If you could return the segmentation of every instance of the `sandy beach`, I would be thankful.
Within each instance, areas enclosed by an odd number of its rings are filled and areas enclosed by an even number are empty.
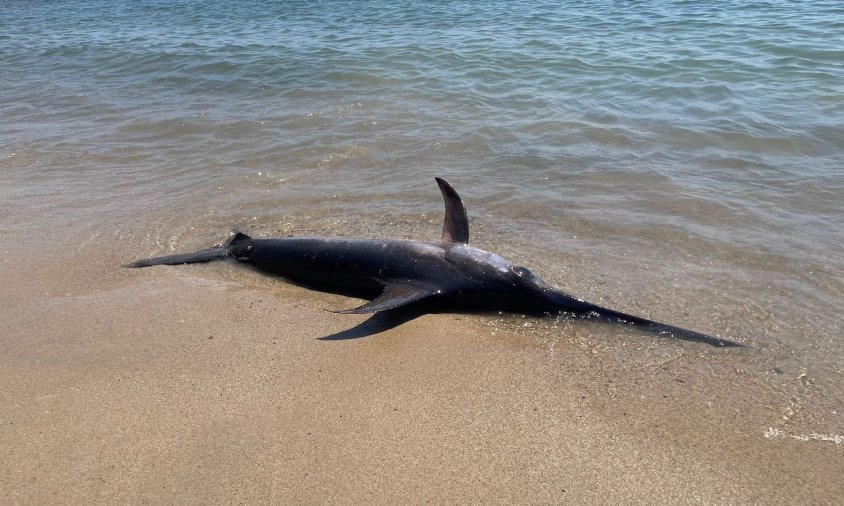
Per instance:
[[[844,199],[844,79],[841,2],[577,2],[571,1],[413,2],[154,2],[87,0],[2,3],[0,25],[0,505],[191,504],[721,504],[837,505],[844,503]],[[310,235],[439,241],[444,205],[433,178],[447,178],[467,205],[471,244],[524,266],[558,289],[596,305],[742,343],[731,349],[675,340],[619,324],[501,314],[350,315],[334,313],[363,303],[345,296],[308,290],[232,262],[130,269],[123,266],[138,259],[207,249],[237,229],[257,238]]]
[[[228,263],[135,270],[120,267],[126,256],[118,242],[92,240],[74,248],[61,237],[28,240],[6,221],[3,228],[16,240],[4,242],[0,314],[5,328],[0,339],[0,398],[3,404],[0,435],[0,490],[5,504],[182,503],[510,503],[835,504],[841,496],[844,447],[833,442],[770,434],[762,420],[781,411],[743,393],[747,372],[717,366],[726,353],[754,353],[669,342],[626,350],[622,359],[568,337],[555,342],[491,327],[482,316],[430,314],[368,337],[332,340],[326,336],[356,337],[344,331],[367,318],[326,312],[356,302],[337,295],[309,291]],[[696,378],[690,361],[710,362],[712,375]]]

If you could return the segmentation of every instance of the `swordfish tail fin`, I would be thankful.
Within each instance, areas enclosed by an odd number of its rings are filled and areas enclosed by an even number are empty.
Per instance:
[[[659,335],[676,339],[707,344],[718,347],[744,347],[742,344],[702,333],[624,313],[579,300],[561,292],[547,292],[561,312],[571,313],[585,319],[595,319],[607,322],[630,324],[642,329]]]
[[[190,253],[164,256],[147,259],[139,260],[127,265],[127,267],[139,268],[160,265],[176,265],[211,261],[215,260],[219,260],[231,255],[231,251],[229,246],[223,246],[223,247],[208,249]]]
[[[171,255],[139,260],[127,265],[127,267],[138,268],[159,265],[176,265],[214,261],[223,259],[227,257],[232,256],[233,246],[244,241],[252,239],[247,235],[237,231],[233,237],[221,246],[190,253]]]

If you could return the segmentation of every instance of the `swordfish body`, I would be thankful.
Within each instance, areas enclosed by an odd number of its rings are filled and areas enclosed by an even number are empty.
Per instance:
[[[734,342],[613,310],[589,303],[558,290],[547,284],[525,267],[515,265],[495,254],[470,246],[467,214],[461,198],[446,180],[436,178],[445,203],[445,217],[441,242],[437,244],[413,241],[318,237],[254,238],[239,232],[222,246],[190,253],[153,258],[134,262],[131,267],[184,264],[232,258],[264,272],[331,291],[353,293],[374,298],[361,306],[337,313],[376,313],[423,301],[438,302],[447,306],[548,315],[567,314],[578,317],[630,324],[671,337],[719,346],[742,346]]]

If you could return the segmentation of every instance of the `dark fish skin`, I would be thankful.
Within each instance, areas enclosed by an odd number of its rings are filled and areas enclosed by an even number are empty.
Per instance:
[[[187,264],[232,258],[264,272],[283,277],[310,287],[342,293],[359,295],[372,300],[359,307],[337,312],[342,313],[373,313],[397,308],[417,302],[434,302],[451,307],[514,312],[539,315],[556,315],[564,313],[572,316],[633,325],[664,336],[722,347],[742,347],[739,343],[612,310],[586,302],[549,286],[525,267],[515,265],[495,254],[468,245],[469,231],[466,210],[459,196],[445,180],[437,178],[446,206],[442,240],[439,244],[412,241],[314,237],[296,237],[257,239],[238,232],[225,245],[192,253],[166,256],[136,261],[128,267]]]

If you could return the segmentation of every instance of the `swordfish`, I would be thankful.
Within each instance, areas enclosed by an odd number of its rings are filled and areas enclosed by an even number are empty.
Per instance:
[[[590,303],[565,293],[547,284],[525,267],[513,264],[500,256],[469,245],[469,223],[462,199],[447,181],[435,177],[445,203],[445,215],[441,241],[437,243],[398,240],[316,237],[253,238],[239,231],[221,246],[195,252],[138,260],[129,267],[184,264],[230,259],[247,264],[258,270],[309,286],[332,292],[353,294],[372,299],[359,307],[334,312],[348,314],[378,313],[414,304],[434,303],[449,308],[472,308],[477,310],[502,311],[536,315],[562,315],[632,325],[669,337],[724,347],[743,346],[735,342],[628,314]]]

